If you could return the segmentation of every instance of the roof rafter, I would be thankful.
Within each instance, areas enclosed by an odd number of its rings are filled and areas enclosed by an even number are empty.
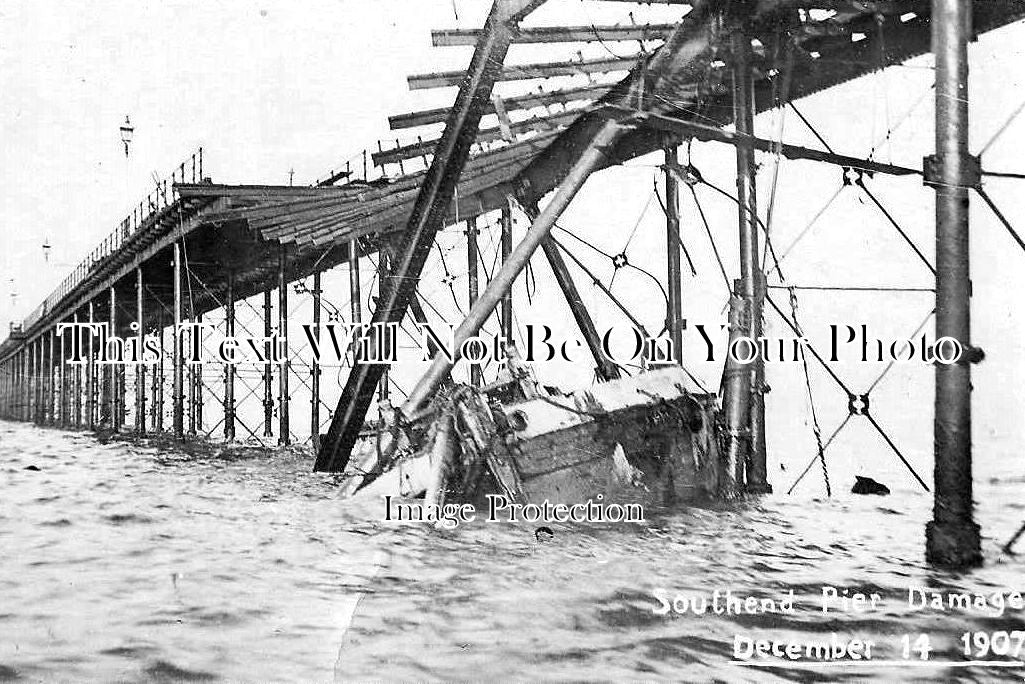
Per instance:
[[[627,71],[635,66],[641,54],[625,58],[609,58],[515,65],[506,65],[497,77],[497,81],[512,81],[596,73],[603,73],[617,71]],[[410,90],[459,86],[465,75],[465,71],[449,71],[424,74],[410,75],[407,79]]]
[[[501,99],[507,112],[583,100],[593,100],[607,93],[612,86],[608,84],[593,84],[585,86],[548,91],[540,91]],[[397,115],[389,117],[389,125],[392,130],[404,129],[445,122],[450,108],[445,107]],[[492,102],[485,109],[485,115],[497,113]]]
[[[663,39],[673,28],[675,24],[650,24],[646,25],[608,26],[585,25],[581,26],[553,26],[521,28],[512,42],[525,44],[542,43],[613,41],[640,41]],[[432,31],[432,39],[434,47],[474,46],[481,33],[481,29],[437,29]]]
[[[586,108],[577,108],[545,117],[535,117],[512,123],[509,127],[509,131],[514,135],[540,130],[550,130],[567,125],[586,112]],[[434,140],[416,142],[371,154],[373,163],[378,166],[432,154],[438,141]],[[480,143],[503,139],[505,131],[501,127],[480,128],[475,142]]]

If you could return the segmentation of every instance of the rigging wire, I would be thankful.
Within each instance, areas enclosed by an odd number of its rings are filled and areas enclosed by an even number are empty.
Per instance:
[[[806,391],[812,420],[812,429],[816,441],[817,457],[820,463],[827,496],[832,497],[832,489],[827,465],[825,457],[825,448],[823,444],[821,428],[819,421],[811,383],[807,357],[804,350],[804,345],[798,345],[800,352]],[[805,337],[797,318],[797,312],[798,306],[796,290],[790,286],[789,297],[791,310],[797,329],[798,337]]]
[[[778,267],[779,262],[785,259],[795,247],[799,241],[805,237],[822,216],[839,196],[847,184],[841,184],[834,193],[783,251],[772,270],[767,271],[767,275],[771,275]]]
[[[861,412],[878,433],[925,491],[930,491],[928,486],[904,455],[894,443],[868,410],[864,408]],[[832,379],[848,396],[853,407],[853,400],[864,399],[868,395],[859,395],[854,393],[809,343],[807,348]],[[772,298],[767,295],[765,299],[794,333],[798,335],[798,329],[794,321],[784,314]]]
[[[552,238],[552,242],[575,263],[612,302],[645,337],[651,337],[646,328],[618,298],[612,293],[610,289],[603,285],[594,273],[584,265],[580,259],[556,239]],[[681,365],[684,371],[697,387],[705,393],[709,393],[707,389],[687,368]],[[626,372],[625,367],[617,362],[612,362]]]
[[[730,279],[726,271],[723,260],[720,254],[717,246],[704,210],[700,202],[693,185],[688,184],[689,189],[695,204],[702,220],[703,225],[710,242],[715,257],[723,277],[728,292],[732,294],[733,288]]]
[[[616,268],[613,273],[610,283],[610,288],[614,282],[620,267],[620,262],[624,266],[629,265],[626,257],[626,253],[639,228],[642,221],[654,198],[652,195],[649,195],[636,221],[626,242],[617,257],[613,259]]]
[[[918,98],[901,117],[896,123],[889,127],[882,139],[875,143],[871,149],[866,159],[872,160],[879,149],[885,144],[890,143],[893,135],[912,115],[916,110],[926,99],[935,88],[935,83],[932,83]]]
[[[999,221],[1004,227],[1019,246],[1025,251],[1025,242],[1015,230],[1007,219],[994,202],[981,186],[975,188],[977,193],[989,207]]]
[[[613,262],[614,265],[619,263],[618,255],[612,255],[602,250],[592,243],[577,235],[571,231],[556,223],[555,227],[589,248]],[[668,295],[660,280],[649,271],[626,261],[620,268],[629,268],[637,271],[643,274],[652,280],[658,287],[668,306]],[[609,287],[611,287],[611,281]]]
[[[871,191],[867,187],[864,182],[864,174],[859,171],[852,182],[863,191],[882,213],[919,258],[935,276],[936,269],[910,237]],[[800,111],[793,102],[789,102],[791,107],[805,125],[830,153],[834,153],[833,149],[816,128]]]
[[[977,156],[980,157],[986,152],[1007,129],[1012,123],[1021,113],[1025,108],[1025,101],[1022,102],[1011,114],[1007,119],[981,148]]]
[[[683,241],[679,229],[675,233],[676,241],[687,260],[692,276],[696,276],[697,272],[694,263],[686,246]],[[667,219],[669,218],[669,213],[667,204],[658,193],[657,181],[653,176],[653,192],[661,208]]]
[[[877,84],[881,81],[881,88],[883,92],[884,114],[886,127],[889,132],[891,115],[887,75],[886,40],[884,22],[884,18],[881,14],[877,14],[875,18],[878,35],[878,64],[876,72],[877,76],[876,80]],[[887,139],[887,160],[892,163],[892,146]],[[873,130],[875,125],[875,117],[873,117]]]

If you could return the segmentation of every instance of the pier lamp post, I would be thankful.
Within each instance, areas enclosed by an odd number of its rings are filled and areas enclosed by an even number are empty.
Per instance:
[[[120,127],[120,134],[124,147],[124,151],[126,158],[129,156],[129,146],[132,141],[134,130],[134,128],[131,124],[129,116],[127,114],[124,122]]]

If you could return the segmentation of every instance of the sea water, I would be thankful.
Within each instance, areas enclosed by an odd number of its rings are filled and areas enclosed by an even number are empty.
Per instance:
[[[1021,681],[1025,669],[991,667],[947,668],[931,661],[966,660],[959,637],[966,633],[1025,630],[1023,611],[935,610],[908,604],[909,590],[994,593],[1025,590],[1025,560],[1000,554],[998,548],[1025,518],[1025,477],[1011,458],[1005,472],[976,478],[977,518],[984,528],[987,565],[966,575],[936,571],[924,564],[924,527],[933,505],[928,493],[897,492],[889,497],[794,498],[779,494],[739,505],[645,510],[645,522],[622,524],[555,524],[549,534],[535,534],[537,525],[476,522],[445,530],[423,523],[385,523],[382,505],[342,500],[333,475],[313,474],[309,453],[169,447],[149,442],[101,441],[90,435],[0,421],[0,681],[184,681],[511,680],[842,681],[851,679]],[[848,660],[821,667],[755,667],[734,653],[738,638],[743,650],[760,642],[874,642],[880,664]],[[763,606],[789,600],[792,610],[715,611],[665,610],[658,596],[691,600],[727,591]],[[930,636],[930,664],[904,665],[901,652],[904,635],[913,649],[922,634]],[[823,612],[820,605],[827,586],[836,608]],[[863,610],[854,610],[855,594],[865,595]]]

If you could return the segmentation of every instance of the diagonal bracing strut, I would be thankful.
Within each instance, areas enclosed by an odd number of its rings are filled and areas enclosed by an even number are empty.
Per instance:
[[[484,110],[490,102],[492,92],[520,20],[542,4],[546,0],[495,0],[447,121],[445,130],[435,149],[432,164],[425,177],[408,221],[401,247],[397,250],[395,262],[383,285],[380,300],[372,320],[373,324],[398,323],[404,318],[436,234],[443,226]],[[314,470],[319,471],[341,471],[346,465],[385,367],[384,365],[358,363],[349,376],[318,454]]]

